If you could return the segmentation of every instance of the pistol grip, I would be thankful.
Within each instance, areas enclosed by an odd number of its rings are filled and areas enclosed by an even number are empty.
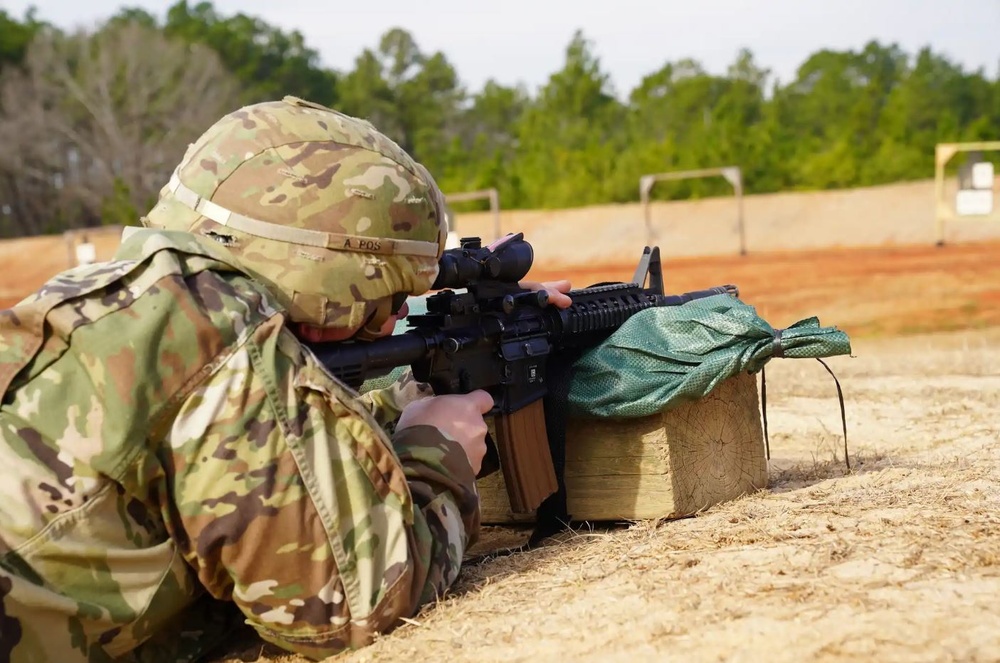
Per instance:
[[[477,479],[481,479],[495,473],[501,469],[500,464],[499,453],[496,444],[491,435],[487,432],[485,440],[486,446],[486,453],[483,459],[480,470],[476,477]]]

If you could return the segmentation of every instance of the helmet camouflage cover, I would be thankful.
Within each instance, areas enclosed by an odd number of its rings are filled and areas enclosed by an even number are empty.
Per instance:
[[[428,171],[369,123],[291,96],[279,101],[247,106],[222,118],[190,146],[156,205],[142,221],[147,227],[198,233],[220,242],[251,275],[263,281],[287,310],[291,320],[321,327],[376,329],[388,318],[393,294],[423,294],[434,280],[447,232],[443,196]]]

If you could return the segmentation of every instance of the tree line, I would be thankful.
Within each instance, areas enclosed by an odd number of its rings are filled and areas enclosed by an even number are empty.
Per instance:
[[[193,4],[180,0],[160,18],[140,9],[124,9],[92,30],[65,31],[38,19],[33,10],[19,18],[0,11],[0,236],[28,235],[96,225],[132,223],[149,208],[188,144],[220,116],[244,104],[295,94],[368,119],[428,167],[446,193],[498,187],[504,208],[552,208],[637,200],[640,174],[734,164],[742,166],[746,192],[852,187],[931,177],[934,148],[936,142],[997,139],[1000,122],[1000,81],[981,70],[970,71],[927,47],[914,54],[873,40],[860,50],[820,50],[805,59],[790,82],[778,81],[744,49],[723,74],[710,73],[691,58],[662,64],[625,96],[617,94],[590,41],[578,31],[566,47],[563,65],[537,90],[489,81],[478,91],[469,91],[444,53],[424,51],[406,29],[393,28],[358,55],[350,71],[327,69],[297,31],[285,31],[246,14],[223,15],[209,2]],[[724,193],[724,181],[690,180],[657,186],[657,198],[685,198]]]

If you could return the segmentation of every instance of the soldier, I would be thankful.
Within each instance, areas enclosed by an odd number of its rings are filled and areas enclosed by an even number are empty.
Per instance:
[[[191,146],[154,207],[109,263],[82,266],[59,275],[17,307],[0,312],[0,528],[0,661],[192,660],[244,619],[266,640],[314,659],[362,645],[447,589],[456,579],[464,551],[477,534],[479,511],[474,479],[485,451],[483,414],[493,405],[488,393],[427,397],[413,380],[362,398],[330,376],[298,340],[369,340],[388,332],[405,311],[405,296],[425,292],[434,280],[445,237],[442,195],[428,172],[368,123],[301,100],[290,98],[242,108],[222,119]],[[398,418],[391,439],[382,427]],[[569,302],[553,290],[558,306]]]

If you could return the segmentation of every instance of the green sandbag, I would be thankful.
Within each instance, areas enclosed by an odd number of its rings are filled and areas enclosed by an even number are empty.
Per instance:
[[[741,372],[758,372],[774,355],[789,358],[817,358],[848,354],[851,350],[848,334],[834,327],[821,327],[816,317],[803,320],[779,332],[757,315],[755,308],[725,294],[688,302],[682,306],[651,308],[636,314],[600,345],[588,351],[575,363],[569,398],[571,411],[599,417],[640,417],[654,414],[684,401],[703,398],[721,382]]]

